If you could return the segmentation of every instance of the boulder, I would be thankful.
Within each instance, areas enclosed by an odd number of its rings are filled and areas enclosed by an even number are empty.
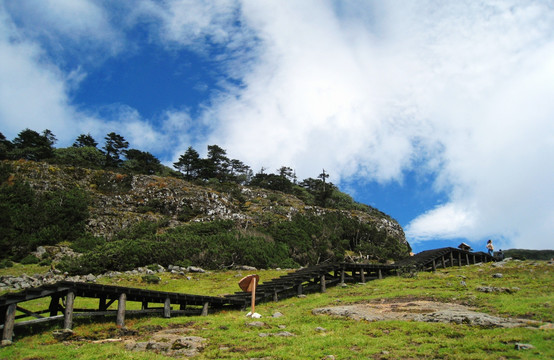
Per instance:
[[[205,273],[207,272],[203,269],[199,267],[191,266],[190,265],[187,269],[188,272],[201,273]]]

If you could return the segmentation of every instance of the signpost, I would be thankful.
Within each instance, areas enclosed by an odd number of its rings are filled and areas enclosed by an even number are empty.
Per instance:
[[[251,274],[253,275],[248,275],[240,280],[239,283],[239,287],[245,292],[250,292],[252,293],[251,302],[251,311],[250,315],[254,318],[255,310],[255,298],[256,286],[259,281],[259,276],[255,274]]]

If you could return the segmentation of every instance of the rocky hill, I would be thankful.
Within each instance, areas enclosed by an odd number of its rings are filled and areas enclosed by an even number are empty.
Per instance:
[[[30,161],[8,161],[11,174],[7,180],[13,182],[27,182],[38,193],[75,188],[79,188],[88,194],[90,201],[89,209],[90,215],[86,225],[87,231],[95,236],[100,236],[109,240],[117,233],[143,221],[164,223],[164,228],[173,228],[195,222],[208,222],[216,220],[232,220],[240,229],[260,229],[278,223],[290,221],[298,215],[322,216],[330,214],[355,220],[361,224],[370,225],[381,236],[385,235],[389,242],[393,239],[403,251],[395,257],[405,256],[409,250],[402,227],[393,219],[377,210],[370,208],[366,211],[323,208],[307,205],[295,196],[276,191],[237,185],[200,186],[178,178],[141,175],[124,174],[103,170],[95,170],[70,166],[62,166]]]

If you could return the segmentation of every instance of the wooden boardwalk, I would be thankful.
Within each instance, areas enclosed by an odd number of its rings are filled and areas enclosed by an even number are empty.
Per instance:
[[[268,301],[274,301],[311,292],[325,292],[327,287],[348,282],[356,282],[363,283],[389,276],[398,276],[409,271],[433,271],[439,268],[470,265],[480,262],[487,262],[494,261],[494,257],[482,252],[470,252],[456,248],[447,247],[422,252],[393,264],[336,263],[321,264],[305,268],[262,283],[256,287],[256,304]],[[230,299],[244,301],[245,307],[251,300],[251,294],[246,292],[236,292],[236,294],[225,296]]]
[[[123,328],[126,315],[147,314],[157,314],[167,318],[173,315],[207,315],[209,310],[218,310],[227,308],[238,309],[243,307],[243,301],[220,297],[206,296],[148,290],[135,288],[88,283],[63,281],[55,284],[32,288],[15,293],[8,293],[0,297],[0,327],[3,331],[2,342],[8,342],[12,340],[14,328],[54,321],[63,321],[63,329],[72,329],[73,317],[110,316],[115,316],[117,325]],[[23,302],[50,297],[49,307],[41,311],[29,311],[23,307]],[[76,297],[93,298],[98,299],[98,309],[74,309],[74,301]],[[125,309],[127,301],[141,302],[141,310],[130,311]],[[107,310],[111,305],[117,301],[117,310]],[[34,319],[15,323],[15,320],[33,317]],[[172,310],[171,305],[179,305],[179,310]],[[152,304],[162,304],[158,307],[151,307]]]
[[[222,297],[194,295],[88,283],[62,281],[52,285],[46,285],[0,296],[0,328],[3,332],[2,343],[7,345],[12,341],[14,328],[53,321],[63,322],[63,329],[72,329],[73,317],[108,316],[115,316],[117,326],[123,327],[126,314],[156,314],[167,318],[177,315],[207,315],[209,311],[213,310],[246,308],[251,301],[251,294],[247,292],[240,292]],[[485,262],[494,261],[494,257],[482,252],[471,252],[449,247],[421,252],[411,257],[392,264],[336,263],[326,263],[304,268],[259,284],[256,291],[256,303],[279,300],[312,292],[325,292],[327,287],[350,282],[358,282],[363,283],[389,276],[397,276],[407,271],[433,271],[440,267],[462,266]],[[98,299],[98,309],[74,309],[74,297],[81,297]],[[41,311],[30,311],[23,307],[24,302],[49,297],[49,307]],[[126,310],[126,301],[141,302],[141,310]],[[117,301],[117,311],[108,309]],[[179,305],[179,310],[172,310],[172,305]],[[15,321],[28,318],[32,320]],[[159,304],[152,308],[151,304]]]

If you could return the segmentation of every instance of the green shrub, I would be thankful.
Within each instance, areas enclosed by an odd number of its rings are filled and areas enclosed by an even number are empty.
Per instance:
[[[160,227],[164,226],[164,222],[141,221],[133,225],[128,228],[122,230],[116,234],[115,239],[121,240],[126,239],[135,239],[146,238],[150,239],[154,237]]]
[[[178,214],[177,217],[179,221],[187,222],[194,218],[203,212],[196,210],[190,206],[184,206]]]
[[[50,258],[46,258],[39,261],[41,262],[37,263],[42,266],[50,266],[52,263],[52,259]]]
[[[87,233],[80,237],[73,242],[70,247],[75,251],[80,253],[84,253],[104,244],[107,241],[103,237],[95,236],[89,233]]]
[[[12,265],[14,265],[12,261],[8,259],[2,259],[4,260],[0,260],[0,269],[9,268],[14,266]]]
[[[58,266],[61,270],[66,271],[72,274],[86,274],[90,273],[97,274],[112,270],[119,271],[126,271],[155,262],[164,266],[175,263],[179,260],[184,258],[184,252],[183,248],[174,242],[154,239],[132,239],[130,240],[118,240],[106,243],[84,254],[79,258],[63,260]]]
[[[42,193],[37,193],[26,183],[19,181],[0,184],[0,257],[10,257],[16,260],[20,260],[39,245],[51,245],[65,241],[71,242],[80,237],[84,230],[86,222],[89,216],[88,207],[89,200],[85,192],[77,188],[58,190]]]
[[[0,161],[0,184],[1,184],[8,180],[13,170],[13,168],[10,163],[6,162]]]
[[[159,268],[158,264],[149,264],[151,265],[147,265],[146,268],[152,271],[158,271]]]
[[[38,264],[40,260],[35,256],[33,255],[28,255],[19,262],[24,265],[33,264]]]
[[[82,167],[94,169],[100,169],[104,166],[105,156],[102,151],[92,146],[85,146],[81,147],[73,147],[54,149],[54,158],[50,160],[52,163]]]
[[[147,275],[142,276],[142,281],[149,284],[158,284],[161,280],[161,278],[155,275],[151,274]]]
[[[181,267],[186,268],[192,265],[192,263],[191,261],[187,259],[177,261],[175,264],[171,264],[173,265]]]
[[[205,223],[196,223],[181,227],[170,229],[165,233],[156,235],[152,234],[152,230],[146,231],[145,238],[133,238],[139,232],[132,231],[128,233],[134,236],[127,238],[121,238],[100,245],[76,259],[66,259],[58,265],[59,269],[74,274],[102,273],[110,270],[125,271],[155,263],[166,267],[170,265],[188,266],[193,265],[212,269],[216,269],[235,264],[245,264],[261,268],[286,267],[295,267],[299,265],[289,258],[289,249],[287,245],[273,241],[270,237],[261,235],[255,236],[242,234],[234,227],[234,223],[230,221],[217,221]],[[149,228],[145,223],[140,228],[145,229]]]

